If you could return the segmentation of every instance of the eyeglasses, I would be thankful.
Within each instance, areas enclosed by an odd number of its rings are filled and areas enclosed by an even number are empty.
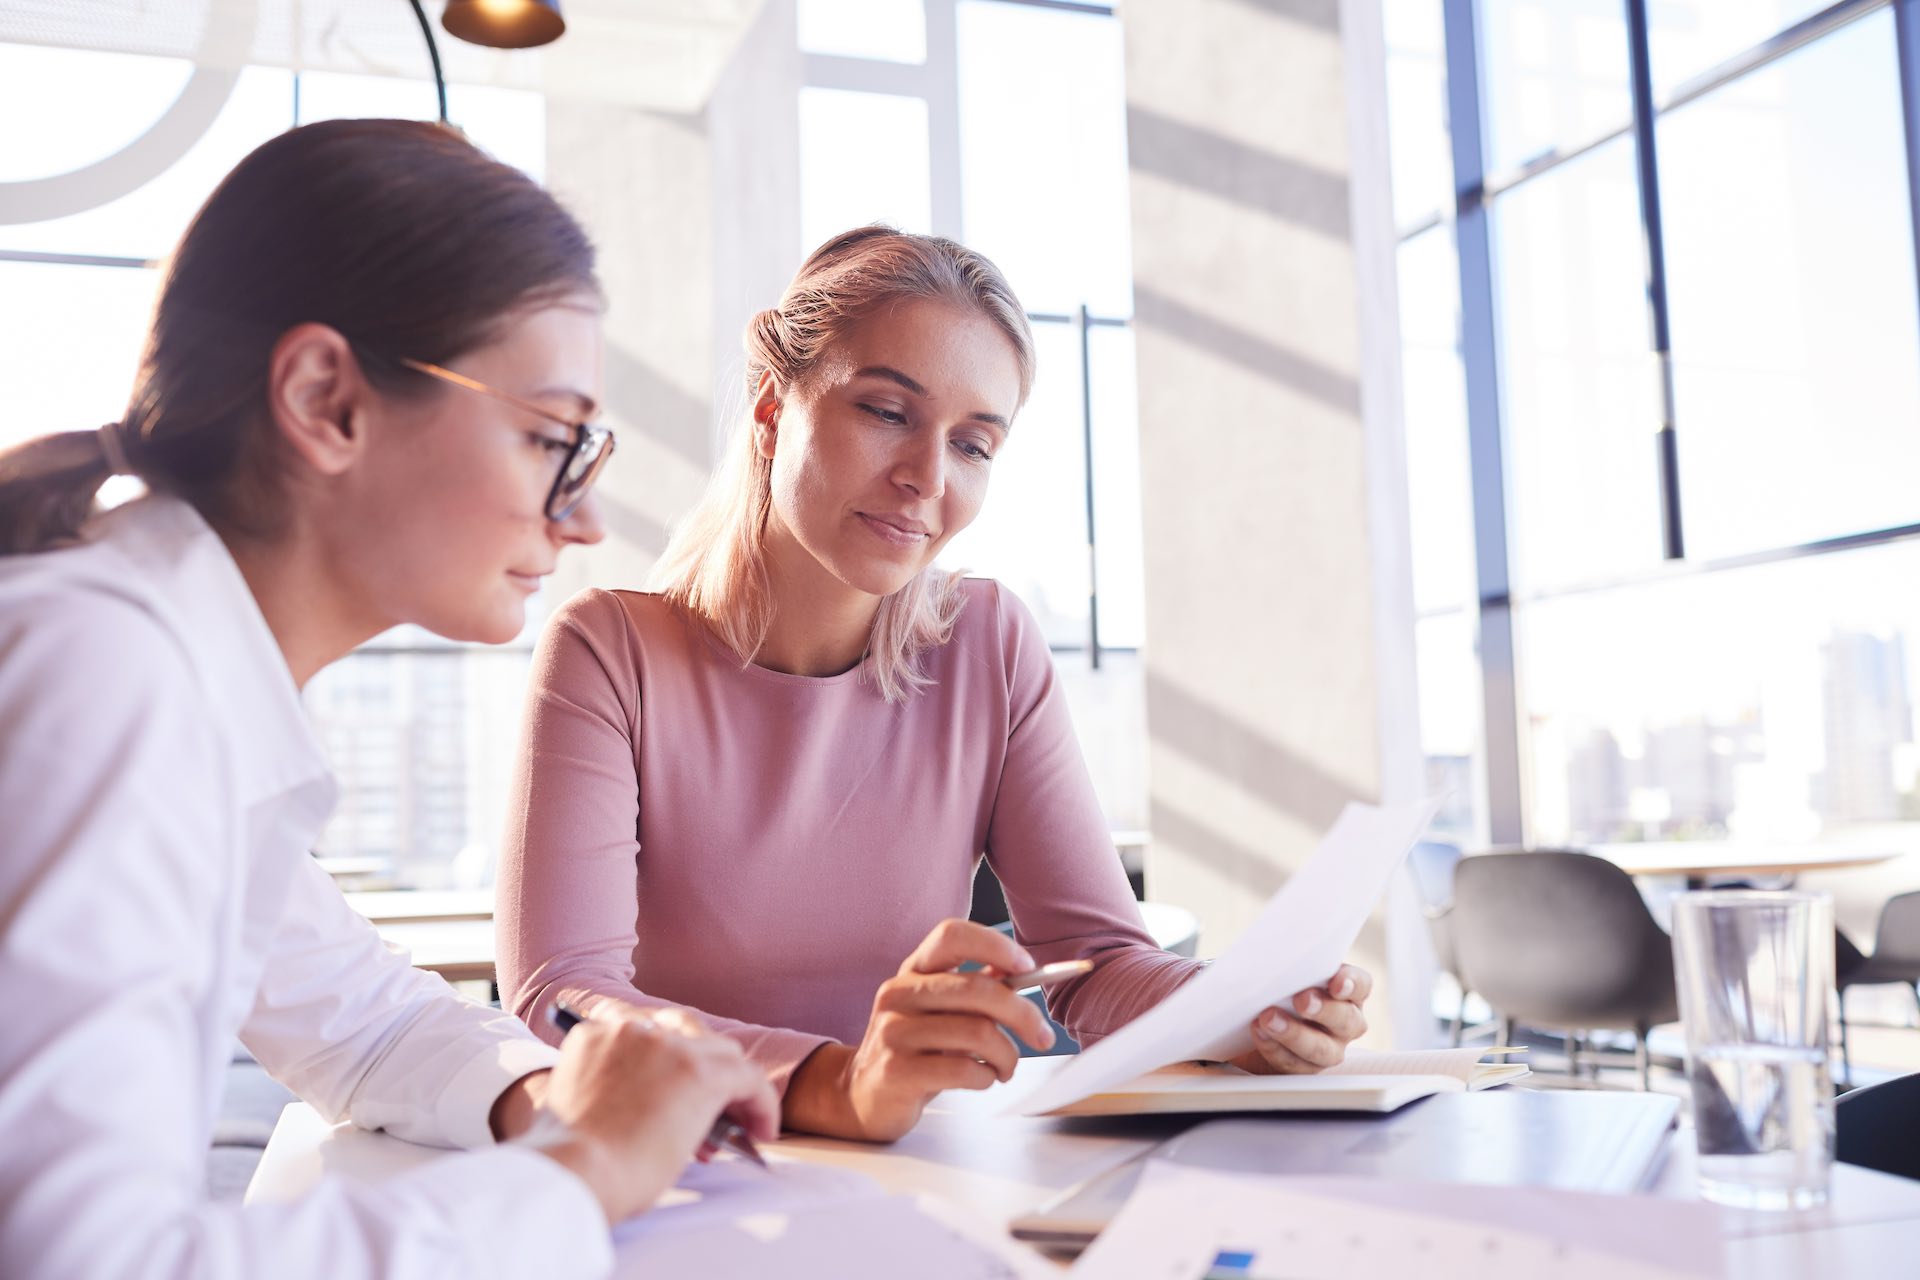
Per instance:
[[[566,427],[573,433],[571,448],[562,463],[545,503],[545,516],[554,523],[567,519],[577,508],[613,453],[615,441],[611,430],[585,421],[574,421],[560,417],[536,404],[459,373],[431,363],[402,357],[400,364],[454,385],[483,394],[526,412]]]

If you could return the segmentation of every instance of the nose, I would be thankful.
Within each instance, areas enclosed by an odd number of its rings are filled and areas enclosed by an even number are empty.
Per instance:
[[[912,440],[903,450],[894,469],[894,482],[923,500],[937,500],[944,495],[947,445],[942,433],[927,433]]]
[[[562,544],[592,545],[603,540],[605,536],[605,526],[600,512],[597,494],[590,491],[567,517],[555,525],[555,530]]]

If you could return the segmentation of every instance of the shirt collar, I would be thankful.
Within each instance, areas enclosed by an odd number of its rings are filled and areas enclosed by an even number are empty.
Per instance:
[[[329,810],[333,797],[333,780],[282,652],[227,546],[191,505],[170,495],[149,494],[102,515],[88,531],[88,542],[131,561],[136,571],[124,584],[178,636],[201,678],[211,712],[235,747],[233,765],[239,800],[246,806],[319,783]]]

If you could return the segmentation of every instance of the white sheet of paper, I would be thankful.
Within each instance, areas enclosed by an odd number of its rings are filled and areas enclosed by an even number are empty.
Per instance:
[[[1520,1188],[1357,1179],[1274,1177],[1229,1174],[1152,1161],[1126,1205],[1072,1269],[1075,1280],[1199,1280],[1211,1274],[1266,1280],[1297,1276],[1419,1276],[1423,1280],[1489,1280],[1493,1277],[1550,1276],[1556,1280],[1709,1280],[1724,1275],[1718,1212],[1704,1202]]]
[[[745,1160],[730,1157],[688,1165],[674,1186],[668,1189],[647,1212],[620,1223],[613,1229],[616,1242],[697,1227],[730,1223],[760,1215],[790,1213],[883,1199],[887,1194],[877,1181],[856,1171],[769,1156],[769,1168],[765,1171]]]
[[[1016,1093],[1006,1105],[1006,1112],[1036,1116],[1175,1062],[1196,1059],[1226,1060],[1253,1048],[1247,1026],[1258,1011],[1294,992],[1326,981],[1344,960],[1393,874],[1429,823],[1441,802],[1435,800],[1383,808],[1349,802],[1310,858],[1273,896],[1243,936],[1201,973],[1154,1008],[1091,1047],[1028,1092]]]
[[[790,1280],[892,1278],[909,1272],[917,1280],[1044,1280],[1060,1273],[1039,1255],[945,1202],[888,1194],[872,1179],[843,1169],[773,1159],[770,1174],[738,1160],[694,1167],[648,1212],[616,1228],[616,1277],[700,1276],[705,1280],[762,1280],[776,1275]]]

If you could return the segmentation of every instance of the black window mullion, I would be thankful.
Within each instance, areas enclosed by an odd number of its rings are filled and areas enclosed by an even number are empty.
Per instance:
[[[1920,305],[1920,0],[1894,0],[1894,10],[1899,79],[1903,112],[1909,198],[1909,211],[1914,233],[1916,273],[1916,305]]]
[[[1647,0],[1624,0],[1628,30],[1631,93],[1650,338],[1657,376],[1660,418],[1656,436],[1664,556],[1670,560],[1684,559],[1684,541],[1675,426],[1673,378],[1663,232],[1655,132],[1656,119],[1651,74]]]

